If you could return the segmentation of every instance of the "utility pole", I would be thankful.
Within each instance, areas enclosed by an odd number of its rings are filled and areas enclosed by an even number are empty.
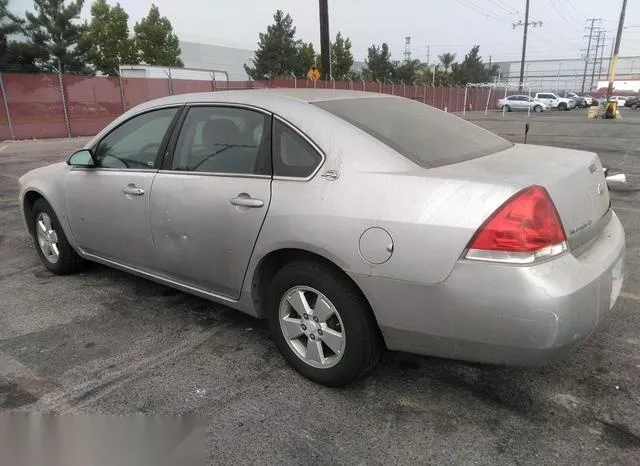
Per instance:
[[[607,92],[607,102],[613,90],[614,83],[617,65],[617,61],[619,52],[622,33],[624,26],[625,15],[626,9],[627,0],[623,0],[615,42],[612,60],[611,61],[609,73],[609,82]]]
[[[585,65],[581,90],[581,93],[584,93],[588,64],[590,55],[591,47],[591,43],[593,35],[594,23],[599,18],[591,18],[586,21],[591,21],[591,25],[589,29],[589,37],[585,60]]]
[[[600,46],[600,44],[601,36],[603,32],[602,28],[597,31],[597,36],[595,52],[594,56],[593,65],[590,84],[589,90],[593,89],[593,83],[595,75],[596,66],[597,66],[598,53]]]
[[[530,23],[529,18],[530,0],[526,0],[525,18],[524,24],[521,19],[518,23],[512,23],[513,29],[520,26],[523,26],[523,40],[522,51],[518,92],[522,94],[524,74],[526,54],[527,36],[528,30],[528,26],[531,25],[535,27],[538,25],[542,26],[542,21],[539,21]]]
[[[321,55],[321,68],[325,78],[327,80],[331,78],[330,62],[330,42],[329,29],[328,6],[328,0],[319,0],[319,15],[320,33]]]
[[[429,67],[430,55],[430,47],[431,46],[427,45],[427,56],[426,65],[427,69]]]

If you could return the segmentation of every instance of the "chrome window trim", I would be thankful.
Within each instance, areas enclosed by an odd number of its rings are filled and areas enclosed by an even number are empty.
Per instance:
[[[243,178],[268,179],[271,179],[271,176],[267,175],[246,174],[240,173],[211,172],[190,171],[178,170],[168,170],[162,169],[158,170],[158,174],[177,174],[193,176],[201,176],[220,177]]]
[[[281,181],[290,181],[305,182],[310,180],[315,177],[315,176],[321,168],[326,160],[326,155],[318,145],[303,132],[290,122],[276,114],[273,114],[273,118],[297,134],[302,138],[320,155],[321,159],[314,170],[309,176],[305,177],[277,176],[274,173],[273,179]],[[273,155],[273,149],[272,151],[272,157]]]
[[[261,107],[255,106],[248,104],[238,103],[219,101],[208,101],[200,102],[194,101],[192,102],[186,102],[185,106],[189,108],[192,107],[214,106],[221,107],[228,107],[239,108],[249,110],[253,110],[268,116],[272,116],[273,112],[268,111],[268,110]]]
[[[130,173],[134,172],[143,173],[153,173],[158,172],[158,169],[145,169],[139,168],[131,169],[127,169],[103,167],[85,167],[71,166],[69,171],[86,171],[93,172],[98,171],[103,172],[117,172]]]

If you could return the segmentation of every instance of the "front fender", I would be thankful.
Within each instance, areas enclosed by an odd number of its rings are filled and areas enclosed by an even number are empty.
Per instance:
[[[64,183],[68,170],[67,164],[63,162],[35,169],[28,172],[19,179],[20,190],[19,191],[19,204],[21,208],[21,215],[26,229],[31,233],[29,205],[35,196],[44,198],[54,211],[60,223],[64,233],[70,244],[76,249],[76,245],[68,220],[68,216],[66,200],[64,188]]]

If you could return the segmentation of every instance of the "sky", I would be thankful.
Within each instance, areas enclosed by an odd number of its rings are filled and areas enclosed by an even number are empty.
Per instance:
[[[365,61],[369,45],[388,42],[393,59],[402,60],[405,47],[405,36],[411,36],[411,58],[419,59],[433,64],[440,53],[453,52],[461,60],[473,45],[480,44],[480,54],[485,60],[502,61],[520,60],[523,28],[511,26],[524,18],[525,0],[329,0],[329,26],[332,39],[338,31],[351,39],[354,58],[359,61]],[[180,39],[251,49],[255,49],[259,33],[265,31],[278,8],[292,16],[297,38],[313,43],[319,52],[319,17],[317,0],[153,0],[162,15],[168,17]],[[531,0],[529,22],[542,22],[541,26],[529,27],[527,46],[527,59],[579,58],[587,47],[589,18],[599,18],[593,24],[606,30],[605,56],[610,54],[617,27],[622,0]],[[621,55],[640,55],[640,0],[628,0],[625,24],[621,45]],[[119,0],[120,5],[129,13],[131,27],[148,13],[152,0]],[[22,13],[33,8],[33,0],[9,0],[9,7],[12,12]],[[88,20],[91,0],[86,0],[81,18]],[[117,0],[107,0],[112,6]]]

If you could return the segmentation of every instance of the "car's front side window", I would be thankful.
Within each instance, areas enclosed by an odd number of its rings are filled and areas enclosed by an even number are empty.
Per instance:
[[[95,155],[98,167],[107,168],[130,169],[152,169],[155,164],[159,150],[172,121],[179,109],[175,107],[151,111],[135,116],[116,128],[100,141],[95,151]]]
[[[243,108],[215,106],[190,107],[177,141],[171,166],[172,170],[217,173],[242,174],[270,174],[270,117],[258,111]]]

